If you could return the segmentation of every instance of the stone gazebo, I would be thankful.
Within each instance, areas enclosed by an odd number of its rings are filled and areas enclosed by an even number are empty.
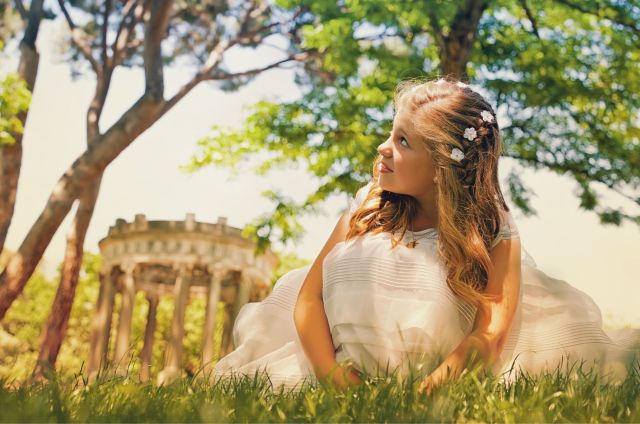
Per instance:
[[[175,302],[170,341],[166,349],[164,369],[158,374],[158,384],[169,382],[180,375],[185,312],[189,299],[194,296],[202,296],[207,298],[206,314],[202,342],[202,364],[206,372],[211,363],[214,353],[214,336],[217,304],[221,300],[225,305],[225,318],[220,357],[233,350],[232,337],[233,323],[241,307],[248,302],[256,302],[265,298],[271,290],[270,279],[278,258],[270,250],[254,258],[254,243],[241,235],[241,230],[227,225],[227,218],[219,217],[216,224],[196,222],[194,214],[188,213],[185,221],[147,221],[146,216],[139,213],[131,224],[120,218],[110,227],[107,237],[98,242],[103,260],[100,276],[101,285],[93,322],[88,367],[89,378],[92,382],[100,369],[106,365],[109,357],[108,349],[115,295],[121,293],[121,305],[118,318],[115,348],[111,361],[118,374],[125,374],[129,355],[134,299],[137,291],[143,290],[150,305],[141,354],[141,381],[149,380],[157,311],[160,296],[174,296]]]

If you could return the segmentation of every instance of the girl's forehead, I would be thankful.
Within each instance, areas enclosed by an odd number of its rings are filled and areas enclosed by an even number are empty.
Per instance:
[[[411,111],[406,108],[399,108],[394,116],[393,123],[394,128],[412,131],[413,130],[412,115]]]

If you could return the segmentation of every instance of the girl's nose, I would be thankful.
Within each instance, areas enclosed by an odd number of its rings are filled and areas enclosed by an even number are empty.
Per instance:
[[[391,154],[391,150],[390,143],[389,144],[390,137],[378,146],[377,151],[383,156],[388,156]]]

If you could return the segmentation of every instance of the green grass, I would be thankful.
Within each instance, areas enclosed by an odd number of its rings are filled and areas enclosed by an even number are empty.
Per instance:
[[[331,387],[303,387],[300,391],[270,389],[267,377],[263,374],[210,383],[203,379],[193,378],[180,379],[168,386],[159,387],[151,383],[142,384],[126,377],[102,376],[94,384],[86,386],[81,378],[73,382],[52,381],[44,384],[33,383],[10,389],[7,381],[0,390],[0,421],[13,422],[280,422],[435,422],[447,421],[521,422],[640,422],[640,364],[634,364],[625,380],[614,384],[606,384],[596,375],[575,365],[569,372],[555,372],[533,377],[522,374],[514,383],[508,385],[491,376],[480,378],[477,373],[467,373],[455,381],[444,384],[428,397],[417,394],[419,379],[397,380],[394,375],[381,378],[366,377],[363,385],[340,392]]]

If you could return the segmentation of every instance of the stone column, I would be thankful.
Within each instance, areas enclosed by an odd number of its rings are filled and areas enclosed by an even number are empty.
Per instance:
[[[214,353],[214,337],[216,325],[216,320],[217,306],[220,298],[221,286],[221,282],[224,272],[220,267],[210,266],[208,269],[210,276],[210,280],[207,301],[205,322],[203,331],[202,346],[202,365],[205,376],[211,365]]]
[[[223,333],[222,338],[220,358],[221,358],[232,352],[234,350],[233,335],[233,329],[235,322],[233,315],[233,305],[227,304],[224,309],[224,318]]]
[[[100,288],[97,303],[92,322],[91,336],[90,341],[90,350],[87,370],[88,374],[89,382],[93,382],[101,370],[106,364],[109,336],[111,325],[111,317],[113,310],[113,303],[114,287],[113,278],[111,274],[105,276],[102,272],[99,276],[100,282]]]
[[[135,298],[135,282],[133,272],[135,268],[135,264],[126,264],[122,267],[125,273],[123,282],[121,303],[118,326],[114,358],[114,362],[116,367],[116,373],[123,376],[127,371],[128,362],[127,358],[127,354],[130,348],[130,343],[134,302]]]
[[[233,308],[233,319],[234,323],[238,315],[241,308],[247,303],[248,303],[252,284],[252,280],[249,278],[248,273],[241,272],[240,274],[236,296]]]
[[[166,353],[166,360],[164,369],[158,374],[158,384],[161,385],[170,383],[175,379],[180,376],[184,330],[184,321],[185,313],[188,302],[191,273],[193,269],[193,265],[186,266],[183,264],[179,266],[178,276],[175,284],[174,293],[175,302],[170,341]]]
[[[104,348],[102,358],[103,364],[109,364],[113,362],[109,358],[109,354],[111,335],[113,331],[112,321],[113,319],[113,311],[115,304],[116,287],[115,283],[116,281],[117,275],[111,277],[112,284],[108,301],[109,306],[111,311],[107,315],[106,330],[104,334]]]
[[[145,383],[149,380],[151,372],[152,357],[155,329],[156,331],[157,321],[156,315],[159,301],[159,297],[157,293],[147,293],[147,299],[149,306],[146,325],[145,329],[144,342],[140,357],[141,358],[140,381]]]

